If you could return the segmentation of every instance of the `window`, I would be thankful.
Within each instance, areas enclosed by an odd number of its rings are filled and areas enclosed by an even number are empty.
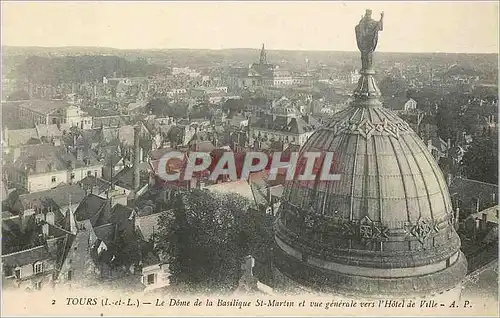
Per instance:
[[[34,264],[34,274],[39,274],[43,272],[43,263],[39,262],[38,262]]]
[[[21,279],[21,270],[22,269],[19,268],[15,269],[15,277],[19,279],[20,277]]]
[[[72,271],[71,270],[67,272],[67,280],[70,281],[72,280]]]
[[[35,282],[34,285],[34,289],[37,290],[41,290],[41,282]]]
[[[75,178],[75,174],[73,173],[71,173],[70,178],[71,179],[73,180]]]
[[[149,274],[147,277],[147,284],[150,285],[155,283],[155,274]]]
[[[57,182],[56,181],[56,176],[52,176],[51,181],[53,183]]]
[[[87,176],[90,176],[88,177],[92,176],[92,171],[88,170],[90,171],[87,171]]]

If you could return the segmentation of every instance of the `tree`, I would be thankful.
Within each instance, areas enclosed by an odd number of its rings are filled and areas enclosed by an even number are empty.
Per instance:
[[[171,103],[165,98],[160,97],[150,100],[146,106],[146,110],[150,113],[159,117],[166,117],[171,116],[175,118],[185,118],[187,115],[187,105],[182,103]]]
[[[131,265],[137,265],[141,259],[139,254],[140,252],[140,247],[138,238],[136,236],[135,232],[123,230],[118,233],[116,239],[109,245],[109,251],[116,257],[113,261],[113,267],[121,267],[123,266],[128,267]]]
[[[29,93],[25,91],[21,90],[17,90],[19,91],[15,91],[8,96],[7,99],[8,101],[12,101],[29,100],[30,98]]]
[[[497,134],[492,136],[484,136],[476,138],[469,149],[465,154],[462,160],[462,164],[467,178],[489,183],[498,184],[498,138]]]
[[[408,84],[404,78],[397,76],[387,76],[383,78],[379,85],[382,95],[386,97],[397,96],[403,97],[406,96],[406,92],[408,88]]]
[[[453,145],[460,131],[460,127],[459,123],[460,121],[458,113],[456,109],[453,109],[454,104],[449,101],[442,103],[439,108],[436,115],[436,122],[438,129],[438,134],[440,138],[446,141],[449,137]]]
[[[240,267],[242,257],[258,250],[260,246],[265,246],[272,234],[267,227],[260,227],[259,217],[255,217],[255,212],[249,212],[250,201],[238,195],[232,194],[218,194],[202,190],[193,190],[176,195],[174,209],[160,217],[157,234],[155,240],[159,254],[169,260],[171,274],[170,279],[171,285],[183,290],[212,292],[219,291],[229,291],[236,287],[240,277]]]
[[[245,104],[243,100],[241,99],[228,99],[223,103],[222,108],[223,110],[228,111],[232,110],[237,111],[241,111],[245,110]]]

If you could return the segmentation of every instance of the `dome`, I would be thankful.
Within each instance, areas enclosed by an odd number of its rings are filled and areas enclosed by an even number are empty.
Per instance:
[[[295,179],[286,183],[275,227],[275,239],[276,243],[275,268],[283,275],[294,282],[323,292],[353,295],[412,295],[423,296],[446,291],[455,288],[465,276],[467,264],[460,250],[460,239],[455,230],[455,219],[446,182],[440,169],[423,142],[407,123],[390,110],[383,107],[379,100],[380,92],[373,77],[374,71],[363,70],[349,107],[334,115],[330,123],[318,129],[302,147],[301,152],[332,152],[334,156],[333,172],[341,175],[339,181],[317,181],[313,183],[305,183]]]

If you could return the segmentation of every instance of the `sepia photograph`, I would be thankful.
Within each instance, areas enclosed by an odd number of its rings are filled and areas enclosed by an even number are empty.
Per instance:
[[[499,83],[499,1],[6,1],[1,0],[1,213],[2,316],[235,316],[499,316],[499,230],[498,147]]]

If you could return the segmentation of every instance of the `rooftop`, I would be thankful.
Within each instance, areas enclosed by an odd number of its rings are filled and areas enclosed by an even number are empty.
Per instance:
[[[60,185],[57,187],[49,190],[26,194],[20,195],[14,207],[15,211],[20,211],[28,209],[34,204],[37,204],[37,202],[42,202],[48,199],[55,203],[58,207],[68,206],[71,199],[71,204],[78,204],[85,196],[85,191],[78,185]]]
[[[107,200],[98,196],[93,194],[89,194],[83,198],[77,208],[74,212],[74,214],[76,221],[91,220],[92,225],[95,225],[98,218],[99,218],[99,214],[106,204]]]
[[[70,107],[71,105],[64,101],[60,100],[30,100],[30,101],[23,103],[18,107],[24,108],[43,115],[48,115],[56,111],[61,110],[61,111],[66,108]]]
[[[10,254],[2,255],[2,261],[4,265],[12,267],[23,266],[23,265],[34,264],[35,262],[50,259],[50,255],[48,250],[46,246],[39,246],[37,247]]]
[[[27,129],[23,129],[9,130],[6,135],[5,133],[4,136],[4,140],[5,138],[8,145],[8,146],[13,147],[27,144],[30,139],[38,139],[38,134],[36,129],[34,128],[25,128]]]

